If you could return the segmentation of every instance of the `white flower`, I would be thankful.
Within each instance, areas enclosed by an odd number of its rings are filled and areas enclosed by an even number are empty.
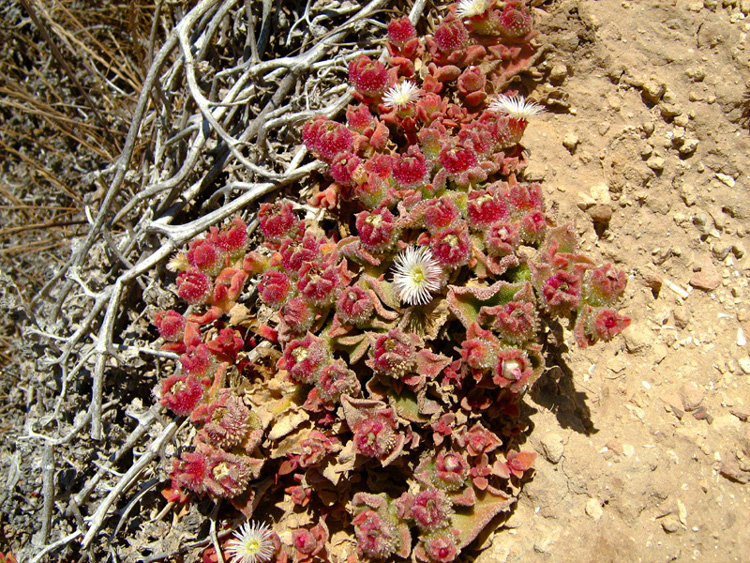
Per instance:
[[[502,376],[506,379],[511,381],[520,379],[522,375],[521,365],[519,361],[515,360],[507,360],[502,362]]]
[[[527,120],[531,117],[541,113],[545,110],[537,103],[525,101],[522,96],[515,96],[511,97],[504,95],[497,96],[490,104],[489,110],[498,113],[503,112],[516,119],[523,120]]]
[[[383,98],[383,101],[387,107],[398,109],[403,108],[414,102],[420,98],[422,94],[417,86],[411,81],[406,80],[387,90]]]
[[[178,253],[173,257],[169,260],[166,266],[167,270],[174,272],[182,272],[187,270],[190,265],[186,255],[181,253]]]
[[[233,532],[234,538],[230,539],[226,544],[225,551],[231,558],[231,563],[261,563],[269,561],[273,555],[275,550],[272,538],[272,531],[266,524],[247,521],[239,529]]]
[[[457,7],[457,15],[462,19],[471,17],[483,14],[487,9],[489,4],[488,0],[461,0]]]
[[[431,293],[440,289],[443,270],[432,254],[429,248],[425,247],[410,246],[395,258],[395,270],[393,278],[393,284],[401,302],[410,305],[421,305],[427,303],[431,297]]]

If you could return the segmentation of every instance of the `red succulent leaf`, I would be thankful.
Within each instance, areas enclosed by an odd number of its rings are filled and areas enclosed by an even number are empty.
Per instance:
[[[390,78],[383,62],[371,60],[367,55],[363,55],[349,63],[349,79],[351,83],[359,93],[369,98],[380,97],[390,85]]]

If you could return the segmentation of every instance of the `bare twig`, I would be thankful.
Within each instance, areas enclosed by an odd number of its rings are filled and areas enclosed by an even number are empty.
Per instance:
[[[54,478],[55,470],[53,445],[47,442],[44,447],[44,451],[42,459],[43,467],[43,505],[42,516],[41,543],[46,544],[49,538],[50,526],[55,495],[54,486]]]
[[[82,545],[85,550],[89,546],[100,529],[110,508],[117,498],[134,483],[137,478],[142,472],[157,456],[162,447],[172,438],[177,430],[179,421],[172,421],[149,446],[146,451],[122,477],[115,486],[101,503],[91,518],[88,530],[82,541]]]

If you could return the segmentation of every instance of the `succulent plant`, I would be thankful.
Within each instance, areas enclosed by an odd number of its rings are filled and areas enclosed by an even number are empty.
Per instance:
[[[178,295],[193,307],[190,315],[166,310],[153,319],[166,348],[180,354],[180,370],[164,379],[157,392],[161,402],[179,416],[189,416],[196,429],[194,442],[172,465],[170,499],[180,490],[203,496],[234,499],[237,508],[250,512],[255,491],[309,517],[317,526],[299,526],[281,537],[280,561],[311,561],[332,556],[326,519],[351,533],[360,560],[392,560],[411,556],[425,563],[454,561],[500,511],[509,511],[536,455],[516,449],[525,425],[518,415],[522,396],[544,371],[543,345],[550,322],[566,321],[580,347],[615,337],[630,321],[615,310],[625,288],[625,274],[609,265],[598,266],[580,251],[571,228],[556,225],[546,210],[540,184],[519,182],[526,163],[520,137],[540,107],[506,90],[509,79],[530,63],[532,30],[532,10],[522,1],[465,0],[452,6],[433,34],[420,38],[407,18],[388,24],[388,61],[380,62],[363,55],[349,63],[349,76],[358,104],[348,107],[344,123],[319,116],[304,125],[301,138],[313,155],[326,163],[328,181],[310,199],[341,227],[328,232],[299,218],[288,201],[259,206],[259,240],[251,250],[244,223],[238,219],[190,244],[187,255],[170,263],[177,272]],[[259,297],[248,315],[232,315],[248,289]],[[273,354],[264,356],[255,346],[264,339]]]

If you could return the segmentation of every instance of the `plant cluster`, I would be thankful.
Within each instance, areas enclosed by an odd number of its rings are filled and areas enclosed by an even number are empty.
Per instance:
[[[302,139],[315,156],[328,164],[325,184],[311,200],[334,217],[337,228],[330,232],[299,218],[290,202],[262,204],[257,214],[262,244],[250,251],[246,227],[240,219],[195,241],[169,264],[177,275],[177,294],[191,306],[191,313],[161,312],[154,319],[166,349],[179,354],[179,370],[159,383],[159,400],[178,416],[189,416],[196,430],[192,448],[173,461],[168,499],[185,501],[188,493],[228,499],[249,515],[259,496],[283,490],[285,511],[312,514],[315,525],[297,528],[277,542],[277,560],[312,561],[330,557],[330,526],[351,530],[358,560],[392,560],[411,556],[425,563],[449,563],[501,512],[509,509],[536,454],[517,451],[525,426],[519,415],[519,399],[544,370],[543,345],[546,325],[556,318],[570,323],[579,347],[611,339],[630,322],[614,309],[625,288],[625,274],[609,265],[598,266],[579,250],[571,227],[555,227],[547,214],[540,185],[516,181],[527,162],[520,140],[529,120],[541,108],[505,91],[510,78],[528,65],[533,34],[531,9],[522,2],[465,1],[452,5],[434,33],[420,38],[407,17],[388,24],[388,64],[362,56],[350,63],[349,76],[358,104],[348,108],[344,124],[319,116],[303,126]],[[271,477],[273,485],[259,486],[261,477]],[[249,286],[258,303],[244,299]]]

